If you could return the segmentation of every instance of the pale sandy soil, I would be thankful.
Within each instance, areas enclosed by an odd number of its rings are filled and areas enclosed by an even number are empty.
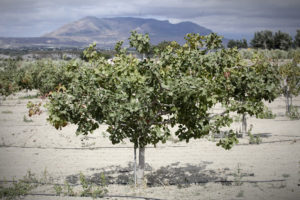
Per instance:
[[[104,125],[86,140],[80,141],[84,137],[75,135],[76,126],[69,126],[60,131],[50,126],[46,120],[47,116],[45,112],[39,116],[34,116],[31,122],[25,122],[23,117],[27,115],[26,103],[29,99],[18,99],[27,93],[19,93],[1,102],[0,109],[0,179],[12,180],[22,178],[28,170],[42,177],[45,170],[55,183],[64,183],[66,179],[72,183],[78,183],[77,178],[80,172],[96,181],[100,173],[104,172],[108,182],[114,183],[108,185],[108,195],[115,196],[128,196],[126,197],[108,197],[104,199],[134,199],[133,197],[144,197],[160,199],[260,199],[300,199],[300,120],[290,120],[284,116],[285,108],[283,98],[279,98],[271,104],[267,104],[277,116],[275,119],[260,119],[250,118],[247,124],[253,124],[253,134],[261,135],[262,143],[258,145],[249,145],[249,137],[240,140],[240,144],[228,151],[216,146],[216,143],[205,139],[197,140],[192,140],[188,143],[171,140],[165,144],[161,144],[156,148],[150,147],[146,149],[146,157],[148,181],[149,185],[135,190],[132,183],[133,146],[128,141],[118,145],[112,145],[107,137],[101,133],[106,129]],[[24,199],[89,199],[91,198],[65,197],[28,196]],[[41,186],[32,192],[54,194],[53,186]],[[294,99],[294,105],[300,106],[300,98]],[[233,128],[239,130],[240,123],[234,123]],[[42,101],[37,98],[30,101]],[[122,182],[126,184],[117,184]]]

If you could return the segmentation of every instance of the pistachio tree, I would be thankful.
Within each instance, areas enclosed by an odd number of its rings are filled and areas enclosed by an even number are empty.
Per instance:
[[[300,61],[300,54],[295,53],[293,56],[293,60],[280,66],[279,68],[280,76],[281,74],[282,93],[286,99],[286,114],[289,114],[291,110],[293,96],[298,96],[300,92],[300,65],[299,67]]]
[[[147,56],[151,48],[149,36],[132,32],[130,39],[130,45],[135,48],[137,52],[144,55],[142,60],[126,53],[126,49],[122,48],[122,42],[118,42],[115,49],[117,53],[111,64],[101,57],[94,59],[93,55],[97,55],[92,45],[86,53],[85,57],[90,59],[91,65],[83,67],[77,65],[67,69],[73,73],[71,82],[65,87],[61,87],[58,91],[51,94],[48,109],[50,123],[59,129],[70,123],[77,124],[77,134],[89,134],[98,128],[100,124],[108,125],[109,138],[114,145],[128,139],[133,144],[134,148],[139,150],[139,161],[137,173],[138,184],[142,183],[145,163],[145,147],[150,144],[155,146],[160,142],[165,143],[171,134],[170,127],[176,127],[175,135],[181,140],[197,139],[211,134],[220,133],[222,128],[230,125],[233,121],[230,112],[256,114],[261,111],[263,99],[272,100],[274,96],[268,97],[270,88],[263,86],[273,81],[273,72],[269,66],[259,62],[252,66],[244,65],[236,49],[223,49],[221,37],[215,34],[204,36],[197,34],[188,34],[185,38],[187,43],[182,46],[173,43],[151,58]],[[226,136],[217,143],[226,149],[230,149],[238,141],[233,130],[226,131]],[[222,113],[214,113],[213,108],[220,103],[224,108]],[[264,73],[270,73],[264,77],[259,75]]]
[[[271,102],[280,95],[280,78],[277,67],[270,64],[267,58],[262,55],[255,53],[250,63],[242,63],[233,68],[229,69],[226,73],[227,73],[227,78],[226,82],[230,82],[229,87],[227,89],[230,100],[228,104],[224,105],[232,112],[236,112],[242,116],[242,136],[247,135],[247,115],[259,117],[257,116],[261,113],[264,113],[266,108],[264,105],[264,101]]]

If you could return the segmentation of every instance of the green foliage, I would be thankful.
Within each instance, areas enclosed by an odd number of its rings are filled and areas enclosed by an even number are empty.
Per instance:
[[[257,117],[261,119],[274,119],[276,118],[276,114],[273,114],[271,110],[267,107],[265,106],[264,110],[261,114],[260,112]]]
[[[61,186],[57,184],[54,185],[54,189],[55,191],[57,196],[60,196],[62,194],[63,190],[62,186]]]
[[[139,34],[135,31],[131,31],[131,35],[129,39],[130,45],[132,47],[134,47],[137,51],[138,52],[142,54],[149,54],[150,52],[151,47],[150,43],[150,39],[148,34],[142,35],[143,34]]]
[[[17,99],[19,99],[23,100],[24,99],[35,99],[39,97],[37,93],[36,95],[30,95],[22,96]]]
[[[248,130],[249,142],[249,144],[259,144],[263,141],[262,140],[260,137],[261,136],[255,135],[254,136],[251,132],[253,127],[252,124],[250,130]]]
[[[256,48],[267,49],[276,49],[287,50],[292,47],[292,37],[287,33],[286,33],[279,31],[274,34],[273,35],[272,31],[266,30],[263,31],[255,32],[254,37],[251,41],[251,43],[252,47]]]
[[[297,96],[300,92],[300,68],[298,65],[300,62],[300,54],[295,54],[293,55],[293,59],[292,61],[280,66],[279,68],[279,72],[282,78],[282,93],[286,96],[291,96],[289,95]]]
[[[288,50],[290,47],[291,49],[292,43],[292,38],[288,33],[284,33],[280,31],[279,31],[275,33],[274,37],[273,41],[274,39],[274,44],[273,48],[277,49]]]
[[[300,119],[300,112],[299,112],[297,107],[292,105],[290,107],[290,112],[288,113],[287,114],[288,117],[293,120],[297,120]]]
[[[231,129],[225,138],[220,140],[217,144],[217,146],[220,146],[227,150],[231,149],[235,144],[238,144],[237,134],[235,133],[234,133]]]
[[[247,40],[245,39],[241,39],[243,40],[229,40],[228,44],[227,45],[228,48],[233,48],[235,47],[239,49],[244,48],[248,48]]]
[[[32,174],[29,170],[28,172],[21,180],[14,182],[10,186],[6,187],[2,185],[0,185],[0,198],[5,198],[3,199],[11,200],[21,196],[23,196],[27,194],[32,190],[38,186],[37,181],[37,179],[34,174]]]
[[[255,48],[268,49],[272,49],[274,45],[274,42],[273,35],[272,31],[266,30],[263,31],[255,32],[254,37],[251,41],[251,46]]]
[[[76,194],[73,190],[73,189],[67,181],[65,181],[64,188],[63,187],[64,195],[67,196],[76,196]]]
[[[96,43],[94,43],[89,46],[89,47],[84,50],[80,56],[81,59],[87,62],[92,62],[100,58],[108,59],[112,57],[111,55],[97,50],[95,49],[96,45]]]
[[[296,48],[300,48],[300,29],[298,29],[294,39],[294,45]]]
[[[179,125],[175,135],[181,140],[188,142],[191,138],[200,138],[212,133],[218,133],[222,127],[229,126],[232,122],[229,112],[247,113],[251,115],[256,115],[263,112],[263,100],[272,101],[277,95],[279,79],[278,73],[262,55],[254,54],[253,65],[244,64],[236,49],[220,49],[222,45],[221,37],[214,34],[203,36],[196,34],[187,34],[186,39],[186,44],[182,46],[169,45],[161,52],[156,52],[154,60],[149,58],[141,60],[126,54],[126,49],[121,49],[121,42],[116,45],[118,53],[111,64],[104,59],[97,57],[92,48],[86,53],[93,61],[93,66],[87,67],[77,65],[72,71],[72,77],[66,85],[65,89],[53,92],[50,97],[50,101],[47,106],[49,115],[49,121],[57,128],[61,128],[69,123],[78,124],[77,134],[87,134],[92,132],[103,123],[108,125],[107,131],[113,144],[119,143],[128,138],[137,147],[144,147],[149,144],[155,145],[159,142],[165,142],[170,136],[169,126]],[[146,54],[150,52],[149,36],[132,32],[130,39],[131,46],[136,48],[139,53]],[[219,145],[227,149],[238,141],[233,134],[229,134],[227,139],[220,141]],[[220,115],[213,115],[209,112],[218,102],[224,106],[225,112]]]
[[[250,133],[248,134],[249,136],[249,144],[260,144],[262,141],[260,137],[258,136],[254,136],[254,135]]]
[[[102,182],[100,186],[98,187],[88,182],[85,177],[81,172],[80,175],[80,183],[82,187],[83,190],[80,192],[80,196],[83,197],[89,197],[89,196],[93,197],[93,199],[100,197],[102,197],[109,191],[104,187],[108,186],[106,184],[105,177],[103,173],[101,174],[101,178]]]
[[[272,61],[277,62],[280,60],[285,59],[293,59],[295,55],[300,55],[300,49],[289,49],[288,51],[277,49],[270,49],[272,50],[264,49],[240,49],[239,51],[243,59],[251,59],[255,53],[263,54],[265,57]]]
[[[160,44],[154,45],[151,47],[151,52],[153,55],[155,51],[157,54],[161,54],[168,46],[172,47],[172,49],[176,50],[180,48],[180,45],[175,41],[163,41],[159,43]]]
[[[20,64],[21,63],[17,61],[12,59],[7,59],[9,60],[1,61],[0,64],[0,95],[7,96],[17,91],[18,91],[18,86],[14,81],[16,74]]]
[[[36,104],[30,101],[27,103],[27,108],[29,109],[28,113],[29,117],[33,116],[34,115],[38,115],[36,114],[40,115],[42,112],[42,110],[40,108],[42,104],[40,101],[40,103],[36,103]]]

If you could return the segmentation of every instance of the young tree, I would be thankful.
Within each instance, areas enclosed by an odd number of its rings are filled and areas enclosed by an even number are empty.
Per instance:
[[[276,74],[270,65],[259,59],[251,66],[243,64],[237,49],[220,49],[222,43],[221,38],[215,34],[204,36],[197,34],[188,34],[185,38],[187,43],[182,46],[175,48],[167,46],[164,51],[150,59],[147,55],[150,50],[149,36],[132,32],[130,39],[130,45],[140,53],[145,55],[144,59],[140,60],[126,53],[126,49],[121,49],[122,43],[117,43],[116,48],[117,54],[111,65],[102,57],[92,59],[96,54],[92,46],[85,52],[92,63],[90,67],[75,66],[68,70],[74,74],[67,88],[61,87],[59,91],[52,93],[48,106],[49,120],[56,128],[62,128],[69,123],[78,124],[77,134],[87,134],[92,132],[103,123],[108,125],[107,131],[113,144],[117,144],[126,139],[133,143],[134,150],[139,149],[139,161],[137,177],[138,184],[141,184],[143,178],[145,162],[145,147],[151,144],[155,146],[160,142],[165,142],[170,135],[170,127],[178,127],[175,134],[179,139],[187,142],[192,138],[196,139],[211,134],[220,133],[222,128],[230,125],[233,121],[230,112],[246,113],[253,115],[263,112],[263,105],[262,100],[273,100],[276,87]],[[225,138],[220,140],[218,144],[227,149],[231,148],[233,144],[237,142],[236,136],[231,129]],[[215,115],[212,110],[219,102],[224,106],[224,112]]]
[[[284,96],[286,99],[286,114],[289,114],[291,110],[293,96],[298,96],[300,92],[300,67],[298,66],[300,62],[300,55],[296,53],[295,53],[291,62],[285,64],[279,67],[279,71],[282,79],[281,83],[282,85],[282,92]]]

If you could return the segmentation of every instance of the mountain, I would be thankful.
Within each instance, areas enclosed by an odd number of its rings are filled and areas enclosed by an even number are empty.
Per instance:
[[[151,43],[156,44],[160,42],[165,40],[172,41],[174,40],[180,43],[184,43],[184,36],[188,33],[198,33],[206,35],[212,32],[211,30],[205,28],[193,23],[189,22],[183,22],[176,24],[172,24],[167,21],[161,21],[153,19],[147,19],[126,17],[110,18],[104,18],[100,19],[95,17],[86,17],[82,19],[66,25],[50,33],[44,35],[44,37],[56,38],[62,40],[71,39],[71,40],[83,43],[89,43],[96,42],[100,46],[113,46],[117,41],[122,40],[126,41],[130,35],[130,31],[135,30],[141,33],[149,33]]]
[[[117,41],[123,40],[128,46],[128,38],[130,35],[130,31],[135,30],[140,33],[149,33],[150,39],[152,44],[157,44],[162,41],[172,41],[174,40],[182,44],[184,43],[184,36],[188,33],[198,33],[202,35],[206,35],[212,32],[211,30],[191,22],[184,22],[173,24],[168,21],[162,21],[154,19],[133,18],[129,17],[106,18],[86,17],[76,21],[65,25],[55,30],[40,37],[32,38],[0,38],[0,47],[25,46],[31,45],[34,46],[70,46],[83,47],[93,42],[96,42],[98,47],[103,48],[112,48]]]

